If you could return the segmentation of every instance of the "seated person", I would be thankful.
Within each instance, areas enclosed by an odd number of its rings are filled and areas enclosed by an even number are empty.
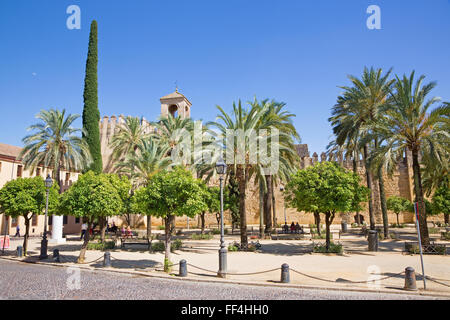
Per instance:
[[[291,234],[292,233],[296,232],[295,231],[295,225],[293,221],[290,227]]]
[[[122,226],[121,231],[122,238],[123,237],[127,236],[126,235],[126,230],[124,226]]]
[[[286,223],[283,227],[283,231],[284,233],[288,233],[289,231],[289,227]]]
[[[128,226],[127,231],[127,237],[128,237],[132,238],[133,236],[132,230],[131,230],[130,226]]]
[[[296,233],[303,233],[303,229],[302,228],[299,224],[298,221],[295,226],[296,230]]]

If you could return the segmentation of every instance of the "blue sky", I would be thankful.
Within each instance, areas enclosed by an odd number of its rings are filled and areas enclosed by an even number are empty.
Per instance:
[[[159,98],[174,91],[176,80],[180,91],[193,103],[191,116],[195,119],[215,120],[217,104],[231,111],[232,101],[271,98],[287,103],[288,110],[297,115],[295,123],[304,143],[308,143],[311,152],[323,152],[332,134],[327,118],[340,90],[337,86],[348,84],[347,74],[360,75],[365,65],[393,69],[398,74],[410,73],[413,69],[439,84],[432,94],[450,100],[450,0],[414,1],[343,0],[293,1],[241,0],[213,1],[202,0],[180,1],[97,0],[81,1],[46,0],[40,1],[0,0],[0,142],[21,146],[26,127],[35,122],[34,116],[43,108],[65,108],[71,113],[82,114],[84,77],[90,22],[96,18],[99,28],[99,107],[101,115],[133,115],[155,120],[160,114]],[[81,30],[68,30],[66,8],[73,3],[81,8]],[[381,30],[368,30],[366,8],[373,3],[381,8]]]

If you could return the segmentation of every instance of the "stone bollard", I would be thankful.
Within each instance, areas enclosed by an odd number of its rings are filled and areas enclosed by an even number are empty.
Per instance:
[[[371,251],[378,251],[378,232],[375,230],[369,230],[368,233],[368,250]]]
[[[186,260],[182,259],[184,260],[180,260],[179,265],[179,276],[182,277],[186,277],[187,275],[187,265]]]
[[[290,282],[289,265],[287,264],[283,264],[281,267],[281,283],[288,283]]]
[[[60,258],[59,251],[58,249],[54,249],[53,252],[53,259],[54,261],[59,263],[60,262]]]
[[[347,224],[346,222],[342,222],[341,225],[342,233],[347,233],[348,231]]]
[[[18,247],[17,245],[17,257],[21,257],[19,258],[23,257],[23,247],[19,245]]]
[[[415,270],[411,267],[407,267],[405,270],[405,284],[404,288],[405,290],[414,291],[418,290],[416,285],[416,281]]]
[[[103,267],[111,267],[111,256],[109,251],[108,251],[106,252],[105,252],[104,256]]]

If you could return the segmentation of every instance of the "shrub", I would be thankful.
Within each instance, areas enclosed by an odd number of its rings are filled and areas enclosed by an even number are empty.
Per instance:
[[[182,241],[179,239],[177,239],[173,241],[171,247],[171,251],[177,250],[181,248],[182,246]]]
[[[229,230],[225,228],[224,231],[224,235],[227,235],[229,232]]]
[[[450,231],[446,232],[443,232],[442,234],[443,240],[450,240]]]
[[[394,224],[396,223],[390,225],[392,226],[390,227],[395,228],[405,228],[405,224]]]
[[[165,251],[165,244],[163,241],[159,241],[159,242],[152,243],[152,251],[158,252],[163,251]],[[182,245],[182,241],[179,239],[175,239],[177,240],[172,241],[171,246],[171,252],[173,252],[176,250],[180,249]]]
[[[213,238],[213,235],[210,233],[206,234],[192,234],[191,239],[194,240],[209,240]]]
[[[221,233],[220,230],[221,229],[212,229],[211,231],[213,235],[217,235]]]
[[[439,230],[441,229],[432,227],[428,229],[430,234],[437,234],[441,231]]]
[[[322,232],[320,236],[316,233],[312,232],[312,239],[326,239],[326,232]],[[330,233],[330,239],[333,239],[333,234]]]
[[[165,246],[164,242],[159,241],[159,242],[152,243],[152,251],[158,252],[159,251],[165,251]]]
[[[236,245],[232,244],[231,243],[228,247],[228,251],[233,252],[238,251],[239,249]]]
[[[343,253],[343,249],[342,244],[336,244],[332,242],[330,242],[330,246],[328,252],[326,249],[326,243],[314,244],[313,248],[313,252],[316,253],[337,253],[341,254]]]
[[[158,230],[165,230],[165,226],[163,225],[159,226],[158,225]]]
[[[107,241],[103,243],[99,242],[92,242],[88,243],[87,250],[99,250],[101,251],[113,249],[115,248],[115,242],[113,241]]]

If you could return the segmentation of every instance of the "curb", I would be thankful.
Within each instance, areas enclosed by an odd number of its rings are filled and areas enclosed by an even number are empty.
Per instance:
[[[175,275],[169,275],[165,273],[156,271],[158,274],[147,272],[125,270],[120,270],[112,268],[95,268],[84,265],[80,265],[75,263],[65,264],[49,262],[29,261],[18,260],[14,258],[6,257],[0,257],[2,259],[21,263],[34,264],[57,267],[77,267],[81,269],[96,272],[103,272],[130,275],[138,275],[150,278],[165,279],[205,283],[209,283],[232,284],[252,286],[285,288],[294,289],[302,289],[317,290],[358,292],[371,293],[381,293],[405,295],[410,295],[430,297],[446,298],[450,299],[450,292],[449,294],[433,291],[424,292],[419,290],[417,291],[409,291],[401,289],[371,289],[351,287],[329,287],[313,285],[285,284],[275,282],[268,284],[268,283],[240,280],[224,280],[223,278],[211,279],[203,279],[187,277],[181,278]]]

